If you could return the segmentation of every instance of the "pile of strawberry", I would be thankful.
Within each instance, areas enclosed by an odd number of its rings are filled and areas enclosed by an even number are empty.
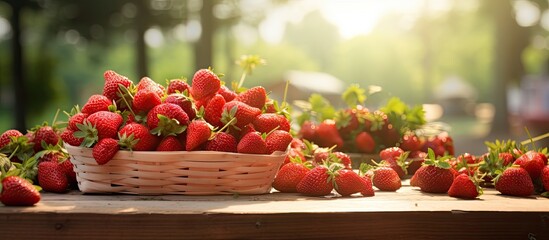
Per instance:
[[[50,192],[62,193],[72,189],[76,188],[76,175],[73,170],[73,166],[66,151],[62,148],[61,131],[55,119],[51,127],[46,123],[29,130],[24,134],[17,130],[13,129],[3,132],[0,136],[0,168],[1,172],[0,177],[2,183],[0,186],[0,202],[8,206],[21,206],[33,205],[40,200],[40,190],[44,190]],[[41,186],[34,186],[33,183],[39,184]]]
[[[144,76],[136,85],[128,78],[110,70],[104,73],[105,82],[102,94],[92,95],[79,112],[74,112],[68,120],[68,125],[62,136],[65,143],[74,146],[81,146],[93,148],[93,156],[99,165],[108,163],[119,150],[146,151],[217,151],[253,154],[270,154],[276,151],[285,151],[293,138],[289,133],[290,123],[287,117],[278,110],[276,102],[268,98],[266,91],[263,87],[258,86],[236,92],[224,86],[219,77],[209,69],[200,69],[194,74],[191,86],[183,79],[171,79],[165,87]]]

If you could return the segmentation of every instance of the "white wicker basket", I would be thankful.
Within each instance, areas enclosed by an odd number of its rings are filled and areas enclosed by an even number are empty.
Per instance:
[[[286,155],[286,152],[276,152],[270,155],[245,154],[207,151],[195,151],[159,152],[119,151],[110,162],[104,165],[98,165],[92,155],[92,149],[72,146],[64,144],[71,157],[80,190],[85,193],[120,193],[150,195],[175,194],[194,195],[247,194],[264,194],[270,192],[273,180]]]

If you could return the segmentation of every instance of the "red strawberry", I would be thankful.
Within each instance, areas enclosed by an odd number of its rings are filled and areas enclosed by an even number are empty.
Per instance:
[[[510,167],[505,169],[502,174],[495,179],[495,187],[501,194],[515,196],[526,197],[532,195],[534,191],[534,187],[532,181],[528,172],[524,168],[514,167]]]
[[[111,100],[106,97],[102,95],[91,95],[86,103],[82,108],[81,113],[86,114],[92,114],[99,111],[107,111],[109,110],[109,106],[113,104]]]
[[[267,133],[271,132],[272,130],[276,128],[279,130],[283,130],[287,132],[289,132],[289,122],[284,116],[273,113],[264,113],[259,115],[254,119],[252,123],[254,127],[258,132]]]
[[[330,170],[324,166],[321,165],[316,167],[309,171],[297,185],[296,188],[297,192],[309,196],[323,196],[327,195],[331,193],[333,189],[333,177],[331,173],[330,175]]]
[[[58,162],[54,161],[45,161],[38,164],[38,181],[43,190],[50,192],[62,193],[67,191],[69,185],[67,176]]]
[[[340,135],[337,129],[334,121],[330,119],[326,119],[328,120],[324,120],[321,124],[319,124],[316,130],[316,136],[319,146],[325,147],[329,147],[336,146],[335,150],[336,149],[341,149],[343,146],[343,140]]]
[[[167,136],[162,140],[158,146],[157,145],[156,151],[183,151],[185,148],[177,138],[178,137],[172,136]]]
[[[457,158],[457,162],[465,162],[467,164],[474,164],[478,162],[476,157],[475,156],[470,154],[471,153],[466,153],[459,155]]]
[[[411,151],[409,155],[409,163],[407,169],[408,174],[413,175],[421,166],[427,156],[427,153],[420,151]]]
[[[116,138],[117,136],[118,130],[122,123],[123,119],[121,115],[112,112],[106,111],[100,111],[90,115],[85,122],[88,122],[81,128],[79,124],[79,130],[85,132],[84,137],[88,138],[83,141],[87,142],[89,138],[94,142],[101,139],[106,138]],[[76,137],[81,137],[78,133]],[[93,129],[97,132],[94,134]]]
[[[154,150],[157,146],[159,141],[158,137],[150,133],[149,129],[145,126],[141,124],[137,123],[130,123],[123,126],[118,132],[119,144],[122,149],[127,149],[137,151],[150,151]]]
[[[274,130],[274,131],[267,135],[265,141],[269,150],[268,153],[272,153],[276,151],[280,151],[284,152],[288,149],[288,145],[292,142],[293,138],[289,132],[281,130]]]
[[[218,76],[209,69],[199,69],[194,75],[192,81],[191,95],[197,100],[202,99],[209,98],[216,94],[221,87],[221,82]]]
[[[357,109],[345,109],[337,112],[334,119],[335,120],[337,124],[336,125],[340,134],[343,135],[347,135],[358,129],[360,125],[357,115],[358,111]]]
[[[153,134],[165,136],[170,135],[176,135],[182,133],[185,129],[188,124],[189,120],[188,116],[185,112],[180,106],[170,103],[164,103],[154,107],[147,115],[147,123],[149,128]]]
[[[216,94],[210,100],[207,104],[204,110],[204,119],[213,126],[218,127],[222,127],[223,125],[222,121],[221,120],[223,110],[226,102],[223,96],[218,94]]]
[[[360,191],[361,195],[366,197],[375,196],[375,193],[373,188],[373,184],[370,176],[364,175],[366,176],[362,176],[363,184],[364,182],[364,188]]]
[[[92,154],[98,165],[103,165],[109,162],[119,150],[118,141],[112,138],[103,138],[94,146],[92,150]]]
[[[467,199],[474,199],[478,197],[482,192],[477,182],[476,182],[467,174],[462,173],[455,178],[451,186],[448,191],[448,195],[452,197]]]
[[[249,89],[239,94],[238,95],[234,100],[239,101],[247,104],[250,106],[260,109],[262,109],[265,104],[267,98],[266,89],[260,86],[256,86]]]
[[[313,122],[309,121],[305,121],[301,126],[298,136],[299,136],[303,139],[310,140],[308,141],[316,142],[317,136],[317,125]]]
[[[64,159],[59,162],[59,164],[61,168],[68,180],[69,184],[73,184],[77,183],[76,174],[74,171],[74,169],[73,165],[70,161],[69,159]]]
[[[33,138],[35,152],[39,152],[39,151],[43,150],[42,143],[43,142],[47,145],[56,145],[59,141],[59,137],[55,131],[51,126],[44,125],[39,127],[38,128],[34,134],[34,140]]]
[[[539,178],[541,174],[542,170],[546,164],[545,164],[543,159],[538,152],[533,151],[529,151],[524,154],[515,160],[514,164],[516,164],[525,169],[529,174],[531,178],[535,180]]]
[[[74,136],[74,131],[68,128],[64,130],[60,136],[63,141],[64,142],[72,146],[79,146],[82,144],[83,140],[83,138],[78,138]]]
[[[112,100],[116,100],[120,98],[119,89],[119,84],[123,85],[124,87],[129,88],[132,83],[132,81],[128,79],[128,78],[117,73],[111,70],[107,70],[104,74],[105,84],[104,83],[103,95],[112,101]]]
[[[335,189],[340,195],[345,196],[349,196],[356,193],[362,192],[368,186],[365,182],[364,178],[360,177],[357,173],[350,169],[341,169],[336,172],[335,179]]]
[[[389,159],[383,160],[380,162],[382,163],[381,165],[392,168],[398,175],[400,179],[403,179],[404,177],[407,173],[406,168],[405,159],[401,158],[396,159],[390,158]]]
[[[276,176],[272,185],[275,189],[281,192],[292,193],[297,192],[296,188],[299,183],[305,176],[310,170],[304,163],[291,162],[281,167]]]
[[[167,89],[167,94],[180,93],[184,93],[186,90],[187,92],[190,90],[190,86],[189,85],[186,81],[186,79],[173,79],[169,81]]]
[[[269,150],[265,141],[259,132],[250,132],[242,137],[237,146],[237,152],[240,153],[261,154],[266,154],[270,151]]]
[[[344,168],[348,169],[352,169],[352,162],[350,156],[342,152],[335,152],[333,153],[337,159],[338,162],[342,164],[343,164]]]
[[[237,94],[233,91],[228,88],[224,85],[222,85],[217,93],[223,96],[226,102],[228,102],[234,100],[237,96]]]
[[[187,114],[190,120],[194,119],[196,116],[196,110],[192,102],[191,98],[183,93],[173,93],[169,95],[168,95],[164,101],[164,103],[172,103],[177,105],[181,107]]]
[[[212,151],[233,152],[237,152],[237,145],[238,143],[236,139],[233,135],[223,132],[219,132],[214,135],[213,139],[209,140],[205,146],[205,150]]]
[[[546,165],[543,169],[541,175],[542,184],[543,184],[545,191],[549,191],[549,165]]]
[[[132,104],[133,109],[136,114],[141,113],[146,113],[148,112],[154,107],[161,104],[162,102],[161,96],[153,90],[149,89],[142,89],[144,90],[139,90],[134,97]]]
[[[413,133],[408,133],[403,136],[401,141],[400,146],[404,151],[417,151],[421,150],[423,144],[419,138]]]
[[[36,188],[28,181],[18,176],[9,176],[2,179],[2,188],[0,194],[0,201],[6,206],[31,206],[39,202],[41,198],[40,194]]]
[[[355,138],[355,145],[357,149],[361,152],[366,153],[373,153],[375,149],[375,142],[371,135],[367,132],[360,132]]]
[[[401,188],[401,180],[399,177],[398,173],[393,169],[389,167],[380,167],[374,170],[374,175],[372,179],[373,185],[382,191],[396,191]]]
[[[401,148],[397,147],[389,147],[391,148],[382,149],[384,150],[380,151],[379,155],[382,160],[391,159],[396,159],[400,157],[404,152]]]
[[[14,137],[19,137],[24,135],[19,131],[14,129],[13,129],[5,131],[1,136],[0,134],[0,149],[1,149],[6,146],[11,142],[11,138]]]
[[[84,121],[89,115],[85,113],[80,113],[77,113],[69,118],[67,128],[73,131],[77,131],[79,130],[77,126],[77,124],[83,124]]]
[[[302,151],[298,149],[292,148],[291,147],[288,151],[288,152],[282,165],[284,165],[291,162],[292,159],[296,159],[296,158],[300,160],[300,162],[305,162],[306,160],[304,155]]]
[[[417,185],[420,187],[421,191],[431,193],[446,193],[452,184],[454,179],[454,174],[452,173],[450,164],[443,159],[436,159],[435,154],[433,150],[429,149],[428,158],[424,160],[423,166],[418,169],[415,173],[416,181]]]
[[[504,166],[508,166],[515,161],[514,155],[508,152],[503,152],[498,154],[500,160],[501,158],[502,162],[503,167]]]
[[[164,95],[164,87],[161,85],[155,82],[151,79],[148,77],[143,77],[139,82],[137,86],[137,91],[147,90],[155,92],[159,97],[163,97]]]
[[[212,127],[206,121],[199,119],[191,121],[188,126],[187,130],[186,145],[185,147],[186,151],[190,151],[194,150],[200,146],[208,141],[212,134]]]
[[[241,129],[246,125],[252,122],[262,111],[258,108],[252,107],[244,103],[237,101],[226,102],[222,115],[222,121],[224,125],[236,117],[236,123],[234,123],[235,126]]]

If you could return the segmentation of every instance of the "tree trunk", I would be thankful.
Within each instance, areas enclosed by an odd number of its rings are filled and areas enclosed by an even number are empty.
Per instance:
[[[213,15],[213,8],[217,1],[211,0],[202,0],[202,8],[200,11],[200,18],[201,26],[202,30],[200,39],[195,44],[194,55],[195,53],[195,68],[197,69],[210,67],[212,65],[213,53],[212,49],[213,47],[213,36],[217,27],[216,24],[215,18]]]
[[[15,128],[24,133],[26,130],[26,102],[25,89],[24,66],[23,64],[24,60],[21,38],[21,12],[24,4],[20,1],[10,1],[12,9],[12,13],[10,21],[13,34],[12,41],[12,77],[15,99],[14,103],[15,121]]]
[[[147,48],[145,40],[145,33],[148,27],[147,24],[149,17],[149,12],[148,8],[145,4],[145,0],[136,1],[136,3],[138,14],[136,21],[136,31],[137,37],[136,46],[136,68],[137,66],[136,72],[138,75],[138,79],[143,77],[148,76],[148,67]]]
[[[504,135],[509,134],[510,130],[507,95],[507,89],[510,82],[515,81],[519,81],[524,72],[524,68],[522,64],[521,57],[522,52],[526,45],[528,40],[528,34],[527,29],[519,26],[515,21],[513,11],[509,1],[500,1],[492,0],[490,5],[494,7],[495,36],[494,57],[493,96],[493,103],[495,107],[495,114],[492,126],[492,133],[498,133]]]

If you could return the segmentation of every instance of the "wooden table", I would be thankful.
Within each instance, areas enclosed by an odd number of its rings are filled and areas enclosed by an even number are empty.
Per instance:
[[[275,193],[256,196],[142,196],[120,195],[85,195],[77,191],[66,194],[42,194],[43,199],[34,207],[0,207],[0,239],[34,239],[45,237],[59,239],[139,239],[198,238],[211,239],[226,238],[249,239],[272,238],[315,239],[323,238],[398,239],[549,239],[549,200],[541,197],[519,198],[499,195],[494,189],[487,189],[479,200],[461,200],[442,195],[420,193],[416,188],[405,186],[396,192],[376,192],[376,197],[324,197],[320,198],[306,197],[296,194]]]

